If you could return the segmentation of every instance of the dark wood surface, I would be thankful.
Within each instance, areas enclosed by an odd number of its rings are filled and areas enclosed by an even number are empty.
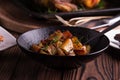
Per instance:
[[[98,57],[94,60],[88,63],[83,65],[80,67],[76,69],[68,70],[55,70],[44,66],[38,62],[32,59],[26,55],[22,52],[21,51],[17,45],[15,46],[10,48],[6,50],[0,52],[0,80],[120,80],[120,58],[120,53],[116,50],[110,47],[109,48],[107,51],[103,52],[103,54]],[[21,12],[22,9],[21,9],[14,5],[10,4],[11,3],[10,1],[12,0],[0,0],[0,19],[1,25],[9,31],[11,32],[17,39],[20,34],[18,33],[17,32],[21,32],[21,33],[34,28],[43,27],[51,24],[51,22],[43,21],[35,19],[30,16],[25,12],[23,11]],[[6,6],[10,5],[9,6],[9,7]],[[12,32],[15,31],[17,31],[16,32]],[[22,14],[22,18],[21,16]],[[17,13],[19,14],[16,14]]]
[[[49,68],[48,68],[44,66],[40,63],[32,59],[26,55],[19,49],[17,45],[13,47],[6,50],[0,52],[0,80],[119,80],[120,78],[119,74],[120,72],[120,60],[119,62],[120,55],[116,55],[116,54],[120,54],[112,48],[108,48],[108,50],[104,52],[103,53],[103,54],[98,57],[94,60],[88,63],[81,66],[77,69],[67,70],[56,70]],[[11,33],[17,38],[19,36],[18,33],[12,32]]]

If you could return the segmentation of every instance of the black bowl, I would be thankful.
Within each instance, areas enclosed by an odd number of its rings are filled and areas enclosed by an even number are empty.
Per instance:
[[[101,54],[104,50],[108,48],[109,44],[109,39],[104,35],[100,37],[95,39],[89,43],[91,47],[91,51],[88,55],[74,56],[57,56],[45,55],[37,53],[34,52],[30,50],[31,45],[34,44],[38,43],[40,40],[44,40],[46,38],[52,33],[57,30],[62,30],[60,31],[68,30],[75,36],[76,36],[80,39],[82,36],[82,43],[83,43],[87,40],[96,35],[100,33],[99,32],[94,30],[89,29],[80,27],[74,27],[58,26],[53,26],[49,27],[46,27],[38,29],[35,29],[24,33],[20,36],[19,37],[17,40],[17,42],[22,51],[31,56],[32,58],[41,62],[45,65],[49,67],[58,69],[59,68],[64,69],[62,68],[67,69],[75,68],[79,67],[82,63],[84,63],[88,62],[94,59]]]

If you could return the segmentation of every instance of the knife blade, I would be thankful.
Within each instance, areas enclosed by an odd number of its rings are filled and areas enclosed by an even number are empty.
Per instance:
[[[90,28],[91,29],[96,29],[108,26],[112,26],[111,25],[116,23],[116,22],[120,21],[120,15],[118,16],[113,18],[109,20],[104,20],[105,24],[100,25]]]

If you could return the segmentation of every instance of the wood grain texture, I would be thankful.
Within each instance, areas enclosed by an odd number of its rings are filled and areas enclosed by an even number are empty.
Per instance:
[[[78,69],[66,70],[56,70],[49,68],[46,67],[39,62],[36,61],[27,55],[21,52],[21,50],[17,47],[19,46],[15,46],[13,47],[8,49],[4,51],[0,52],[0,79],[3,80],[119,80],[120,78],[119,74],[120,72],[120,59],[119,55],[116,55],[117,52],[111,48],[111,47],[107,50],[101,55],[94,60],[86,64],[84,64],[80,67]],[[12,34],[17,37],[19,36],[15,33]]]
[[[114,49],[113,48],[109,48],[108,51],[105,52],[94,60],[86,64],[84,64],[80,67],[78,69],[66,70],[57,70],[51,69],[46,67],[40,63],[32,59],[23,53],[21,51],[18,47],[19,46],[15,46],[13,47],[8,49],[0,52],[0,80],[120,80],[120,75],[120,55],[118,55],[119,53]],[[11,3],[10,1],[12,0],[0,0],[0,19],[1,25],[2,25],[6,28],[13,31],[19,32],[21,33],[34,28],[45,27],[43,26],[48,26],[47,24],[51,25],[51,23],[47,21],[45,22],[44,20],[43,22],[39,20],[35,19],[29,15],[29,17],[27,12],[21,11],[23,9],[17,9],[20,8],[15,5],[9,3]],[[17,38],[19,35],[19,34],[14,32],[10,32]],[[53,22],[52,22],[55,26],[57,24]],[[120,26],[116,28],[116,29],[120,29]],[[16,15],[15,13],[21,13]],[[9,8],[6,6],[9,5]],[[14,13],[13,10],[16,10]],[[23,17],[19,16],[22,15]],[[45,24],[40,24],[43,23]]]

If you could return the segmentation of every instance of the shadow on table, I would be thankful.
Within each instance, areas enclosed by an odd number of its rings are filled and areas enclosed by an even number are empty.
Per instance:
[[[120,49],[112,48],[114,47],[109,47],[106,51],[107,54],[114,59],[119,60],[120,60]]]

